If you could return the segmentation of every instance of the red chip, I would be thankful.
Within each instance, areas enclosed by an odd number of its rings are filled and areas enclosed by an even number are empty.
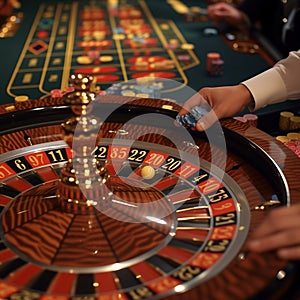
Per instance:
[[[58,89],[54,89],[53,91],[52,89],[50,93],[52,98],[59,98],[63,96],[63,95],[62,91]]]

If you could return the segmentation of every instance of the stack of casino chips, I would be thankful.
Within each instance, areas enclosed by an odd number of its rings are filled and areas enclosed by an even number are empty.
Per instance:
[[[51,98],[60,98],[64,96],[66,94],[70,92],[73,92],[74,91],[74,87],[69,86],[62,90],[60,89],[54,89],[50,91]]]
[[[203,108],[204,107],[198,106],[194,106],[190,111],[188,114],[180,115],[181,116],[177,115],[176,117],[176,121],[181,125],[185,127],[195,127],[198,120],[202,118],[208,111]]]
[[[294,113],[287,111],[283,111],[280,113],[279,122],[279,129],[283,131],[290,131],[300,129],[300,118],[299,116],[295,116]]]
[[[117,83],[112,85],[107,89],[106,90],[106,94],[109,95],[119,95],[131,97],[148,98],[160,99],[161,98],[161,94],[162,86],[154,81],[154,78],[142,77],[144,78],[139,78],[133,83]]]
[[[190,22],[203,21],[207,21],[208,17],[207,16],[207,9],[201,7],[195,6],[191,7],[189,7],[183,14],[186,21]]]
[[[283,143],[286,146],[291,150],[299,157],[300,157],[300,133],[295,132],[291,132],[286,135],[281,135],[276,137],[276,139]]]
[[[121,83],[115,83],[117,84],[112,84],[110,87],[105,90],[107,96],[108,95],[120,95],[121,93],[122,86]]]
[[[291,150],[298,156],[300,157],[300,133],[296,131],[300,129],[300,117],[296,115],[292,112],[287,111],[283,111],[280,113],[279,120],[279,129],[284,132],[289,132],[285,135],[280,135],[275,138],[280,141]]]
[[[211,52],[207,54],[206,63],[206,65],[207,73],[212,76],[221,76],[223,73],[223,68],[224,62],[221,58],[220,54],[216,52]]]

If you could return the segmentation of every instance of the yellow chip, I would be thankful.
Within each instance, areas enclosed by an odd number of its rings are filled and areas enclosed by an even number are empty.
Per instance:
[[[185,43],[181,45],[181,49],[186,50],[193,50],[194,48],[194,44],[186,43]]]
[[[292,132],[290,133],[289,134],[288,132],[287,137],[292,140],[296,140],[300,139],[300,133]]]
[[[300,117],[296,116],[294,116],[290,118],[289,129],[289,130],[293,130],[298,129],[300,128]]]
[[[105,37],[105,31],[94,31],[93,33],[93,37],[94,36],[96,40],[103,40]]]
[[[29,98],[27,95],[19,95],[21,96],[17,96],[13,99],[17,102],[24,102],[30,99]]]
[[[12,105],[5,107],[6,112],[7,111],[11,111],[16,109],[17,108],[13,105]]]
[[[162,24],[161,27],[163,30],[168,30],[169,29],[169,25],[167,24]]]
[[[202,8],[197,6],[192,6],[194,7],[190,7],[190,12],[199,13],[201,12]]]
[[[294,116],[294,113],[287,111],[282,111],[280,114],[279,122],[279,126],[280,130],[285,131],[289,130],[290,122],[290,118]]]
[[[78,56],[77,58],[77,62],[80,64],[88,64],[92,63],[92,59],[87,56]]]
[[[281,113],[280,111],[280,116],[283,117],[288,117],[289,118],[294,116],[294,113],[287,111],[282,111]]]
[[[288,142],[291,140],[291,139],[286,136],[277,136],[276,139],[281,142],[283,143]]]
[[[149,94],[145,93],[139,93],[135,95],[136,97],[141,98],[149,98]]]
[[[126,90],[120,93],[123,95],[121,96],[132,97],[136,96],[136,94],[132,91],[126,91]]]
[[[172,6],[175,11],[181,14],[184,14],[188,12],[189,10],[189,9],[186,5],[181,2],[178,1],[178,2],[173,3]]]
[[[178,45],[179,43],[180,42],[176,39],[171,39],[170,38],[169,43],[172,44]]]
[[[135,64],[136,67],[147,67],[148,66],[148,62],[144,61],[136,61]]]
[[[109,62],[113,61],[113,56],[107,55],[102,55],[104,56],[100,56],[99,60],[102,62]]]
[[[121,40],[125,39],[125,35],[123,34],[113,34],[112,38],[115,40]]]

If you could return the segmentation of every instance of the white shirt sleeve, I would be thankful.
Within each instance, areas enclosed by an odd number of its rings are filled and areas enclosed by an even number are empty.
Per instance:
[[[300,50],[296,51],[290,52],[288,57],[282,60],[281,60],[268,70],[259,74],[258,75],[241,83],[248,88],[252,95],[255,102],[254,110],[256,110],[267,105],[276,103],[281,102],[287,100],[291,100],[300,99]]]

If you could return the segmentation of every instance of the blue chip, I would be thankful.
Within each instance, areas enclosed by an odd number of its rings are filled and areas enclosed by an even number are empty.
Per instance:
[[[208,111],[202,107],[200,106],[194,106],[191,110],[191,114],[197,121],[201,118],[206,114],[208,113]]]
[[[184,115],[178,116],[176,116],[176,120],[181,126],[188,127],[195,127],[198,120],[202,118],[204,115],[208,113],[208,111],[202,107],[200,106],[195,106],[191,109],[190,113]]]
[[[212,27],[206,27],[208,28],[204,28],[203,31],[203,35],[208,37],[209,36],[214,36],[218,35],[218,30],[216,28]]]

